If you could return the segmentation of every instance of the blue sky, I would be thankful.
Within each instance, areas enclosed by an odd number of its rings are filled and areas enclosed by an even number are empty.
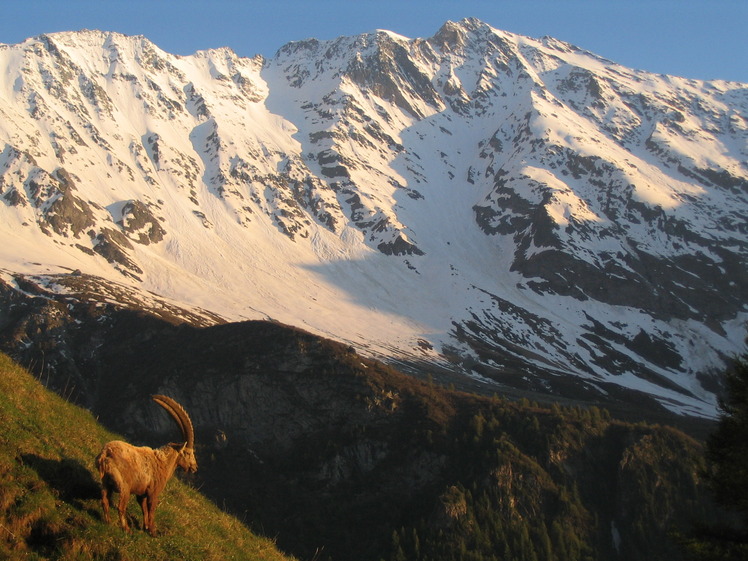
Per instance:
[[[261,0],[0,0],[0,43],[15,43],[42,33],[86,28],[116,31],[130,35],[144,35],[168,52],[184,55],[203,49],[227,46],[243,56],[258,54],[270,56],[285,43],[310,37],[326,39],[380,29],[388,29],[409,37],[428,37],[434,34],[444,21],[476,17],[497,28],[534,37],[549,35],[569,42],[629,67],[699,79],[724,79],[748,82],[748,0],[465,0],[459,1],[427,0]]]

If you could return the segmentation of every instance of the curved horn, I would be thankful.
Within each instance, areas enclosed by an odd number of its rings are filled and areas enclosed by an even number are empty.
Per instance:
[[[163,395],[152,395],[152,399],[161,406],[174,418],[182,432],[188,448],[194,448],[194,431],[192,423],[188,414],[181,405],[171,398]]]

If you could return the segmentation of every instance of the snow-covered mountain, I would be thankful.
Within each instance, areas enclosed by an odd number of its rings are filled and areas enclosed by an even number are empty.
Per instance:
[[[478,20],[447,22],[431,39],[410,39],[385,31],[327,41],[309,40],[287,44],[271,59],[239,57],[229,49],[202,51],[186,58],[168,54],[144,38],[94,31],[44,35],[0,48],[0,258],[4,278],[82,271],[231,319],[270,318],[353,344],[362,352],[392,360],[451,368],[487,383],[561,393],[570,381],[592,395],[632,387],[656,396],[667,409],[706,416],[714,413],[715,372],[743,346],[748,308],[748,84],[699,81],[632,70],[552,38],[533,39],[499,31]]]

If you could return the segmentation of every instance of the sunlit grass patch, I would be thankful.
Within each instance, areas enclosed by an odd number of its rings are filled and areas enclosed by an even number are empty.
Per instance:
[[[128,506],[128,515],[133,531],[127,535],[115,523],[105,524],[102,517],[98,479],[94,460],[104,443],[117,437],[100,426],[89,412],[73,405],[47,390],[29,374],[4,355],[0,354],[0,511],[0,559],[33,559],[139,561],[145,559],[154,561],[189,560],[276,560],[289,559],[279,552],[272,541],[255,535],[234,518],[224,513],[194,489],[176,479],[169,481],[158,512],[159,535],[154,538],[142,531],[142,513],[133,499]]]

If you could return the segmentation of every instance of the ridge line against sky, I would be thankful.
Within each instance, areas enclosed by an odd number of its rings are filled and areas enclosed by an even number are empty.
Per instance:
[[[381,29],[386,29],[411,38],[432,36],[445,21],[475,17],[498,29],[533,37],[550,36],[569,42],[627,67],[697,79],[721,79],[748,83],[748,0],[477,0],[448,1],[440,0],[362,0],[355,2],[340,0],[212,0],[5,0],[0,23],[0,43],[12,44],[43,33],[95,29],[145,36],[167,52],[184,55],[211,48],[229,47],[242,57],[260,54],[269,57],[288,42],[312,37],[323,40]]]

